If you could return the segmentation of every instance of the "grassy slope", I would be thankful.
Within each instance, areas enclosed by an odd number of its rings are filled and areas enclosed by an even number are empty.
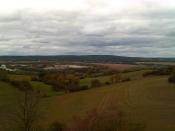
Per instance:
[[[7,115],[13,115],[10,113],[12,113],[15,106],[14,104],[17,96],[19,92],[17,92],[17,90],[9,84],[2,82],[0,82],[0,129],[1,131],[1,127],[2,125],[4,129],[5,124],[7,124],[7,122],[10,117]]]
[[[36,81],[30,81],[31,84],[34,89],[40,91],[41,93],[46,95],[47,97],[51,97],[51,96],[64,94],[64,92],[56,92],[53,90],[51,85],[48,85],[42,82]]]
[[[101,109],[112,101],[119,105],[119,107],[123,109],[128,115],[132,120],[134,122],[138,122],[142,124],[146,125],[148,131],[156,130],[161,131],[175,131],[175,117],[172,116],[175,114],[175,85],[167,83],[167,77],[163,76],[157,77],[143,78],[129,82],[118,84],[100,88],[93,89],[81,92],[69,94],[66,95],[49,98],[50,103],[48,111],[47,121],[45,121],[45,125],[46,124],[54,120],[59,120],[63,122],[70,123],[73,121],[72,117],[78,115],[82,116],[86,114],[86,112],[91,110],[95,108]]]
[[[38,90],[42,92],[42,94],[45,94],[47,96],[51,96],[59,94],[60,93],[57,93],[53,91],[51,86],[46,84],[42,82],[36,81],[31,81],[31,76],[29,75],[10,75],[10,79],[12,80],[23,81],[21,80],[29,81],[34,89]]]
[[[141,78],[141,76],[144,71],[138,71],[134,72],[124,74],[125,77],[131,77],[133,81],[128,82],[89,90],[80,92],[46,98],[45,97],[45,102],[50,104],[46,105],[47,110],[45,120],[43,118],[43,124],[47,125],[55,120],[58,120],[62,122],[71,123],[73,120],[73,116],[84,116],[89,111],[97,107],[100,111],[103,107],[108,105],[111,101],[115,102],[121,108],[126,112],[133,122],[138,122],[142,123],[146,125],[148,131],[156,130],[161,131],[175,131],[175,117],[173,116],[175,113],[175,85],[167,83],[167,77],[157,77]],[[1,114],[0,122],[0,126],[4,119],[2,114],[11,110],[11,109],[14,98],[16,98],[16,90],[10,85],[4,82],[0,82],[0,116]],[[35,88],[41,88],[45,91],[51,92],[50,88],[42,83],[32,82]],[[16,76],[12,78],[18,79]]]
[[[28,75],[16,75],[12,74],[14,75],[9,75],[10,79],[13,80],[18,80],[16,81],[20,80],[19,81],[23,80],[27,81],[31,81],[31,77]]]

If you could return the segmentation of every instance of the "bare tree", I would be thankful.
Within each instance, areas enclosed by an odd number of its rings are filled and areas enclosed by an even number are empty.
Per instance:
[[[40,117],[40,111],[39,107],[40,103],[40,98],[41,98],[39,93],[32,90],[30,83],[24,82],[22,83],[24,84],[20,84],[23,86],[22,97],[19,99],[16,107],[15,120],[17,123],[17,127],[18,125],[19,130],[24,131],[33,131],[36,123],[37,123],[37,121]]]

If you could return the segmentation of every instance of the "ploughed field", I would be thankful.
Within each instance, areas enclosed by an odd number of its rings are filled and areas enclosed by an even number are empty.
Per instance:
[[[99,65],[104,66],[113,70],[122,71],[131,69],[135,68],[139,68],[138,67],[137,65],[127,64],[107,64],[103,63],[105,64],[94,63],[95,65]]]
[[[75,119],[74,118],[75,116],[84,117],[86,116],[88,112],[94,109],[101,111],[111,103],[114,104],[125,113],[126,119],[131,120],[144,126],[146,131],[174,131],[175,129],[175,85],[168,83],[168,76],[150,76],[145,78],[141,77],[144,71],[136,71],[128,73],[121,74],[125,77],[130,77],[131,81],[110,85],[98,88],[95,88],[84,91],[78,92],[59,95],[53,93],[50,86],[40,82],[31,82],[34,88],[43,90],[43,91],[48,93],[50,97],[43,98],[44,103],[43,107],[45,111],[43,112],[44,116],[42,119],[41,124],[47,128],[51,122],[58,121],[69,125],[73,123]],[[9,84],[4,82],[0,82],[0,115],[2,116],[0,119],[0,124],[5,123],[8,118],[5,115],[3,118],[3,114],[6,114],[13,110],[13,105],[12,104],[15,97],[16,91],[14,87]],[[89,84],[91,77],[83,80],[82,84]],[[108,76],[97,78],[104,81],[110,78],[106,77]],[[20,77],[12,76],[17,79],[20,79]],[[21,77],[27,79],[29,77]]]

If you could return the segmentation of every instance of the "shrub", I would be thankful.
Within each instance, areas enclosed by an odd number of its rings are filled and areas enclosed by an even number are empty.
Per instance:
[[[86,90],[88,89],[88,86],[86,85],[82,86],[80,86],[70,87],[68,88],[69,92],[74,92]]]
[[[131,79],[130,78],[126,78],[121,81],[124,82],[131,81]]]
[[[39,77],[37,76],[32,76],[31,79],[33,81],[40,81]]]
[[[106,83],[105,81],[105,85],[110,85],[111,83],[107,81]]]
[[[97,79],[93,79],[91,82],[91,86],[92,88],[99,87],[103,84]]]

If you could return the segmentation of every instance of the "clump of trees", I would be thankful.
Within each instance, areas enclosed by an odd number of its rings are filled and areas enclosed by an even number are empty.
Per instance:
[[[94,88],[102,86],[102,82],[101,84],[100,80],[96,79],[92,79],[94,80],[91,80],[91,87]]]
[[[45,73],[47,74],[40,75],[40,80],[47,84],[53,85],[52,86],[54,91],[59,91],[72,92],[84,90],[88,89],[88,87],[86,86],[80,86],[79,81],[80,81],[79,77],[75,76],[77,75],[62,73]]]
[[[152,76],[166,75],[170,75],[173,69],[172,67],[169,67],[165,68],[154,69],[151,71],[147,72],[143,74],[143,77]]]

